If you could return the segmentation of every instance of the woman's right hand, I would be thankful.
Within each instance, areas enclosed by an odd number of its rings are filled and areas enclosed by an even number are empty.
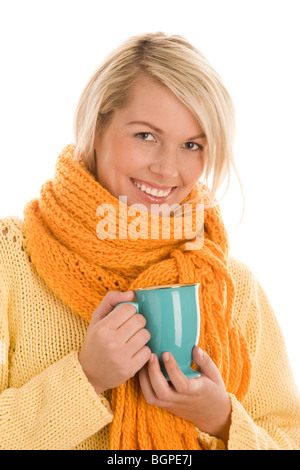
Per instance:
[[[150,358],[151,352],[148,346],[145,346],[150,338],[150,333],[144,328],[146,324],[146,320],[141,314],[137,313],[135,307],[131,304],[124,304],[117,307],[115,306],[122,302],[133,301],[134,295],[132,291],[125,293],[114,291],[110,291],[105,296],[100,304],[93,313],[92,317],[87,330],[81,350],[78,357],[83,370],[89,381],[93,386],[97,394],[104,392],[105,390],[115,388],[134,376],[136,372],[140,370]]]

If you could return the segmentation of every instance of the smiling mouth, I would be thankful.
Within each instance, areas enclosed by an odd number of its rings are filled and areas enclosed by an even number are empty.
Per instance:
[[[161,199],[168,197],[172,190],[173,190],[177,187],[171,186],[173,187],[165,188],[163,189],[151,186],[146,183],[139,180],[139,182],[133,178],[130,178],[133,183],[143,192],[146,194],[155,198],[163,198]]]

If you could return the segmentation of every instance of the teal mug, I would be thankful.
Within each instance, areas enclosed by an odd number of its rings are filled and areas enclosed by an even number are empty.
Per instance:
[[[141,288],[134,290],[136,302],[121,302],[124,303],[130,303],[134,305],[137,312],[143,315],[146,320],[146,324],[145,328],[150,332],[151,338],[147,344],[152,352],[158,356],[159,361],[162,372],[167,380],[170,380],[163,363],[162,355],[165,351],[172,353],[180,369],[187,378],[192,378],[199,377],[201,374],[191,368],[192,358],[192,351],[194,346],[198,344],[200,332],[199,284],[179,284],[168,286],[162,286],[145,288]]]

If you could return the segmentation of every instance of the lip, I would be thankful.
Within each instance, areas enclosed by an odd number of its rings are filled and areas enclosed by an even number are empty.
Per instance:
[[[145,202],[157,204],[159,203],[162,204],[166,202],[174,192],[177,188],[176,186],[172,188],[169,194],[165,197],[156,197],[146,193],[136,186],[135,182],[134,181],[138,182],[140,185],[144,184],[152,188],[154,188],[167,191],[166,190],[170,189],[170,186],[166,187],[151,184],[144,181],[133,178],[130,178],[130,180],[137,193]]]
[[[142,180],[141,180],[134,178],[129,178],[133,181],[135,181],[142,186],[142,184],[144,184],[149,187],[153,189],[156,189],[165,191],[171,189],[169,188],[173,188],[177,187],[172,185],[167,186],[163,186],[156,183],[152,183]]]

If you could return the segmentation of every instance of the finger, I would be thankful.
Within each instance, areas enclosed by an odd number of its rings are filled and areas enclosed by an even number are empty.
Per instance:
[[[148,346],[144,346],[133,356],[132,361],[132,365],[134,372],[134,374],[142,369],[149,360],[151,355],[151,351],[149,347]]]
[[[91,319],[90,324],[93,324],[103,319],[114,310],[115,307],[120,303],[124,301],[132,301],[134,296],[133,291],[129,291],[124,293],[117,291],[109,291],[104,297],[100,304],[94,311]]]
[[[169,352],[165,352],[162,356],[163,358],[165,367],[169,377],[176,391],[181,394],[185,394],[189,392],[190,388],[190,384],[189,380],[183,373],[180,369],[173,355]]]
[[[146,401],[149,405],[153,405],[156,404],[157,399],[151,384],[149,376],[147,364],[139,371],[139,380],[140,384],[144,397]]]
[[[216,383],[223,383],[223,380],[221,375],[217,367],[213,361],[207,353],[198,347],[194,347],[193,352],[193,359],[194,361],[198,366],[200,368],[201,374],[206,376],[211,380]]]
[[[159,362],[158,358],[154,353],[151,356],[152,361],[150,360],[148,364],[148,371],[150,382],[155,394],[159,401],[167,402],[171,401],[174,395],[175,391],[171,389],[166,379],[161,371]]]
[[[135,316],[137,312],[135,306],[130,303],[126,303],[115,307],[109,315],[103,320],[105,321],[109,321],[112,327],[116,329],[118,329],[124,325],[129,319]]]
[[[126,348],[126,352],[130,358],[131,357],[134,356],[141,348],[147,344],[150,339],[151,335],[150,335],[149,331],[144,328],[142,328],[131,337],[127,342],[125,346]],[[123,341],[121,338],[120,343]]]
[[[122,336],[122,342],[126,342],[135,334],[141,329],[145,327],[146,323],[146,320],[144,316],[138,313],[137,313],[133,315],[129,318],[129,319],[120,326],[118,330]]]

